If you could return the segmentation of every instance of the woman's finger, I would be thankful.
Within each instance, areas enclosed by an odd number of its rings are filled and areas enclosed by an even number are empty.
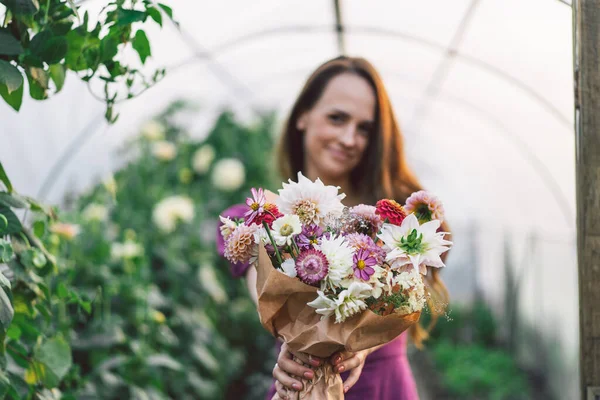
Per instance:
[[[345,359],[343,359],[335,365],[334,370],[337,373],[341,373],[343,372],[352,370],[356,368],[363,363],[360,357],[356,354],[352,354],[349,358]]]
[[[358,367],[353,369],[352,369],[348,377],[344,383],[344,393],[347,393],[357,382],[362,372],[362,365]]]
[[[307,379],[313,379],[314,373],[311,369],[294,361],[292,354],[286,351],[282,351],[279,356],[277,362],[280,369],[286,373]]]
[[[273,372],[273,377],[278,381],[284,386],[289,389],[298,391],[302,390],[303,386],[299,380],[293,378],[287,373],[281,369],[276,362]]]
[[[281,400],[289,400],[288,398],[288,394],[287,390],[279,381],[275,381],[275,386],[277,394]]]
[[[305,353],[299,352],[295,352],[291,349],[290,349],[288,345],[284,343],[282,346],[282,353],[285,349],[285,351],[291,354],[296,357],[304,363],[309,365],[316,366],[320,366],[322,363],[322,359],[310,355]]]

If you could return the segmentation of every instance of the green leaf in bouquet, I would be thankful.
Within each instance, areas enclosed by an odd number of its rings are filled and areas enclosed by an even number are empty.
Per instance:
[[[16,234],[22,231],[22,226],[17,216],[13,213],[11,209],[3,205],[0,205],[0,214],[6,218],[7,222],[6,228],[2,231],[0,231],[0,235],[12,234]],[[0,227],[4,225],[0,222]]]
[[[29,205],[25,198],[13,192],[13,193],[0,192],[0,204],[8,207],[19,208],[27,208]]]

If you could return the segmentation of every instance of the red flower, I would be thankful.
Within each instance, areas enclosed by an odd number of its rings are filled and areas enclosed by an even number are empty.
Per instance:
[[[264,203],[264,212],[256,216],[253,222],[258,225],[262,225],[263,221],[266,222],[269,227],[272,227],[272,223],[279,217],[284,216],[279,211],[276,205],[271,203]]]
[[[376,205],[376,213],[380,216],[382,220],[386,220],[390,223],[394,225],[400,226],[402,222],[407,215],[406,211],[404,209],[400,204],[393,200],[388,199],[384,199],[378,201]]]

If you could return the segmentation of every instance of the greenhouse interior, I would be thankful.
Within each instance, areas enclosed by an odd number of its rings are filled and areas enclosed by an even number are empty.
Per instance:
[[[219,215],[231,205],[244,203],[254,187],[275,191],[282,186],[274,155],[289,114],[306,81],[322,63],[341,55],[365,58],[377,69],[386,88],[403,137],[406,161],[424,187],[442,200],[453,244],[440,275],[449,292],[449,302],[421,348],[408,343],[408,358],[420,399],[580,399],[573,61],[573,16],[570,0],[427,0],[423,1],[225,0],[219,2],[131,0],[0,0],[0,82],[0,214],[7,222],[0,243],[0,335],[7,344],[0,353],[0,395],[10,399],[263,399],[271,385],[278,354],[273,336],[262,326],[245,281],[232,276],[228,263],[217,251]],[[18,74],[11,90],[10,71]]]

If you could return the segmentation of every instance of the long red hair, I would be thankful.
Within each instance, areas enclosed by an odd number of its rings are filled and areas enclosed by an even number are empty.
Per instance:
[[[351,173],[351,180],[354,190],[364,194],[373,204],[379,199],[387,198],[394,199],[402,204],[413,192],[421,190],[422,186],[407,164],[404,154],[403,138],[388,95],[380,76],[371,63],[362,58],[348,57],[339,57],[326,62],[316,69],[306,82],[291,110],[280,139],[277,155],[278,166],[284,179],[295,179],[299,171],[304,171],[304,153],[303,132],[297,128],[297,120],[305,112],[311,109],[320,98],[329,81],[336,76],[343,73],[352,73],[364,78],[372,87],[376,97],[375,126],[361,162]],[[426,278],[426,283],[430,293],[429,307],[433,318],[426,329],[419,324],[413,325],[410,330],[411,337],[417,347],[421,347],[430,330],[448,302],[448,292],[436,268],[430,268]],[[447,224],[442,224],[442,230],[449,232]]]

